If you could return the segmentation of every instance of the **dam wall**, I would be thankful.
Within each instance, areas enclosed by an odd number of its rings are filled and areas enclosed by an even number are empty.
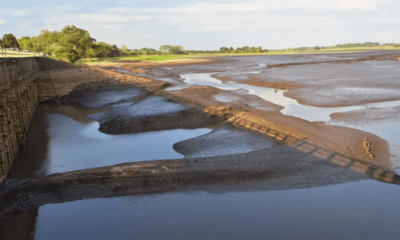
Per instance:
[[[25,58],[21,59],[0,59],[0,146],[0,182],[5,178],[20,148],[25,144],[27,136],[26,134],[29,128],[30,122],[38,104],[38,93],[34,81],[38,75],[39,69],[37,62],[34,58]]]

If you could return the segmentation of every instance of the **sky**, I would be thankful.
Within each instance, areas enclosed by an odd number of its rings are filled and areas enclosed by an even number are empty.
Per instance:
[[[43,29],[60,31],[67,25],[74,25],[89,31],[90,35],[99,42],[105,42],[119,46],[124,45],[131,49],[146,47],[158,49],[161,44],[180,45],[189,50],[216,50],[222,47],[262,46],[263,49],[277,49],[307,46],[330,46],[342,43],[365,42],[400,43],[400,1],[396,0],[235,0],[132,0],[71,0],[67,1],[31,0],[8,1],[0,0],[0,35],[11,33],[18,38],[25,36],[38,36]]]

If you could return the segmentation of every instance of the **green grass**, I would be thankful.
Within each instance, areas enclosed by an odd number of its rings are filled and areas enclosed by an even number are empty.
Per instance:
[[[178,55],[150,55],[130,56],[124,57],[102,58],[92,58],[82,59],[77,62],[78,64],[99,65],[108,65],[113,63],[111,62],[126,61],[151,61],[155,62],[170,61],[188,59],[200,57],[213,57],[236,56],[263,55],[276,55],[299,54],[314,54],[337,53],[344,53],[365,52],[373,50],[400,50],[400,47],[384,46],[370,48],[368,47],[346,48],[328,48],[317,50],[302,51],[284,50],[273,50],[268,52],[256,53],[230,53],[200,54]]]
[[[122,61],[155,61],[153,62],[167,61],[183,59],[187,59],[191,56],[189,55],[143,55],[139,56],[133,56],[123,57],[103,58],[92,58],[82,59],[78,61],[78,63],[85,64],[91,64],[106,63]]]

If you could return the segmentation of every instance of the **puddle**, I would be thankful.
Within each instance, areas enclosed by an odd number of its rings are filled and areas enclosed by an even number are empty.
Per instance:
[[[24,224],[19,226],[18,231],[31,231],[36,240],[53,239],[157,239],[379,239],[383,236],[388,239],[397,239],[400,233],[397,222],[400,211],[399,205],[400,193],[399,186],[369,180],[359,182],[307,189],[269,191],[213,193],[202,191],[193,191],[141,196],[133,196],[86,200],[42,206],[38,212],[36,224],[28,223],[34,219],[20,219]]]
[[[236,96],[233,96],[228,94],[222,93],[218,93],[220,94],[217,94],[213,96],[215,100],[218,100],[216,101],[227,103],[236,101],[240,100],[240,98]],[[231,81],[230,83],[232,83]]]

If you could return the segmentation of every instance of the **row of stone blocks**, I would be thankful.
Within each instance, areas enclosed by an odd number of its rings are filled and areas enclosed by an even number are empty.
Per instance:
[[[20,59],[4,61],[0,61],[0,148],[0,182],[5,178],[19,150],[26,143],[27,133],[31,119],[34,113],[38,103],[38,94],[33,80],[37,77],[38,68],[35,59]]]

